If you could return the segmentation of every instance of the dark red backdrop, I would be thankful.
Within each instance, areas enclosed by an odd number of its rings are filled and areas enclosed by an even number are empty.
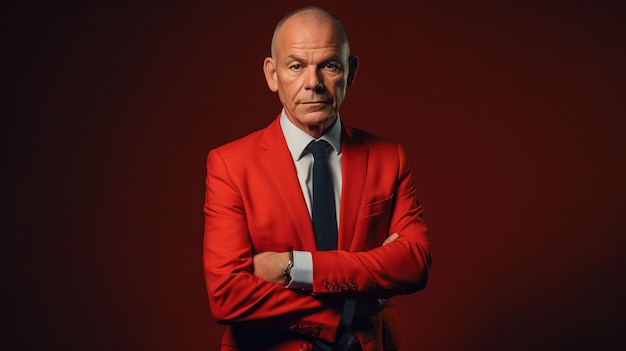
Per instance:
[[[351,89],[341,114],[347,123],[402,142],[407,149],[430,227],[434,259],[431,280],[425,291],[398,300],[405,350],[542,350],[565,349],[612,350],[625,348],[624,260],[625,167],[624,8],[607,2],[520,2],[516,4],[431,5],[394,1],[351,4],[319,1],[342,18],[361,64],[355,87]],[[10,325],[2,342],[16,349],[101,350],[216,350],[222,329],[212,321],[205,295],[201,259],[204,162],[209,149],[267,125],[281,109],[277,97],[266,88],[261,69],[275,22],[285,13],[303,4],[288,0],[280,4],[207,1],[202,4],[67,4],[12,2],[2,5],[2,106],[3,185],[3,319]]]

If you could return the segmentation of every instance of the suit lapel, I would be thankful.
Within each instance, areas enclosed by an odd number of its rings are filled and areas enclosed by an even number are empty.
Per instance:
[[[267,170],[274,182],[273,186],[278,190],[279,197],[276,201],[283,201],[298,233],[293,234],[299,242],[294,248],[309,251],[315,251],[316,247],[313,229],[310,217],[298,179],[296,170],[279,123],[280,118],[278,118],[265,129],[261,141],[261,147],[266,151],[263,155],[267,166]],[[271,199],[267,199],[271,202],[276,200]]]
[[[349,251],[353,240],[358,212],[361,207],[361,203],[367,172],[367,168],[368,148],[360,143],[361,140],[353,134],[350,128],[344,127],[342,131],[342,192],[340,208],[340,223],[338,243],[338,248]]]

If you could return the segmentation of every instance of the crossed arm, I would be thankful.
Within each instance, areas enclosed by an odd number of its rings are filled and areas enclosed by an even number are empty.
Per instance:
[[[262,279],[271,283],[286,285],[287,283],[284,273],[284,269],[287,265],[290,258],[290,252],[284,252],[266,251],[253,256],[253,271],[254,275]],[[395,241],[400,237],[400,233],[394,233],[385,239],[381,246],[384,246]]]
[[[287,266],[291,256],[290,252],[284,252],[266,251],[253,256],[253,271],[254,275],[264,280],[274,284],[286,285],[288,283],[284,274],[284,268]],[[370,298],[356,300],[356,305],[354,313],[355,317],[366,317],[378,313],[383,307],[379,299]],[[394,233],[385,239],[381,246],[384,246],[395,241],[400,237],[400,233]]]

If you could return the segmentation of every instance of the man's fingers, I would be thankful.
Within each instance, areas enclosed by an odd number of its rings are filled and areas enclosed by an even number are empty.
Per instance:
[[[399,233],[395,233],[386,238],[382,245],[383,246],[384,246],[393,242],[400,238],[400,234]]]

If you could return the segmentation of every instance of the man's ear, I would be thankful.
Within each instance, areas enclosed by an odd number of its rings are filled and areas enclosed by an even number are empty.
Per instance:
[[[263,65],[263,69],[265,76],[269,89],[273,92],[278,92],[278,84],[276,68],[274,60],[270,57],[266,57]]]
[[[358,58],[355,56],[350,56],[349,59],[348,66],[349,64],[349,69],[348,73],[347,82],[348,87],[352,86],[353,83],[357,72],[358,64]]]

